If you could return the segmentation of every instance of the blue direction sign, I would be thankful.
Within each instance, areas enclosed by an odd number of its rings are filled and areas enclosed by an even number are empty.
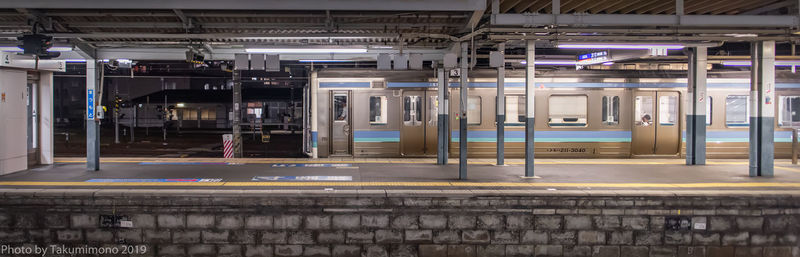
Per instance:
[[[352,181],[352,176],[257,176],[252,178],[252,181]]]
[[[87,119],[89,120],[93,120],[95,119],[94,98],[94,89],[88,89],[87,92]]]

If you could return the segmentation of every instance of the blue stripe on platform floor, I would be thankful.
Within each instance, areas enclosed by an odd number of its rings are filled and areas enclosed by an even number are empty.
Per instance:
[[[84,182],[144,182],[220,182],[223,180],[220,178],[177,178],[173,179],[91,179]]]
[[[232,163],[224,162],[140,162],[139,165],[232,165]]]
[[[277,164],[272,164],[271,167],[351,167],[352,165],[353,164],[345,163],[275,163]]]

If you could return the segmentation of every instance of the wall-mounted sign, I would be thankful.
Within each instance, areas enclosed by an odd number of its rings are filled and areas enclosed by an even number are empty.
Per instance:
[[[87,119],[90,120],[95,120],[95,116],[94,93],[94,89],[88,89],[87,92]]]

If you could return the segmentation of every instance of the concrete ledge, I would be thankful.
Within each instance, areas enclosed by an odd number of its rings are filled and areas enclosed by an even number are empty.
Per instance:
[[[114,198],[121,197],[249,197],[402,197],[406,198],[425,197],[458,198],[504,196],[513,197],[553,197],[557,196],[566,197],[783,197],[800,198],[800,189],[794,190],[544,190],[540,189],[532,190],[517,189],[507,190],[392,190],[373,189],[363,190],[358,189],[336,190],[284,189],[250,190],[189,189],[41,189],[19,188],[1,188],[0,196],[7,197],[59,198],[64,197],[91,197],[95,198],[106,197]]]

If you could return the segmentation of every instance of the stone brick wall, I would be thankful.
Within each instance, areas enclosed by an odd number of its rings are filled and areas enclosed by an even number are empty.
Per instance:
[[[589,191],[427,191],[354,190],[350,191],[188,190],[54,190],[0,190],[0,242],[16,246],[50,244],[112,246],[119,244],[146,245],[148,250],[144,256],[338,256],[345,257],[420,256],[599,256],[604,257],[643,256],[687,257],[691,256],[800,257],[800,193],[723,192]],[[100,228],[99,214],[128,215],[133,224],[133,228]],[[674,230],[665,228],[665,220],[677,216],[692,220],[693,224],[706,224],[705,229]]]

